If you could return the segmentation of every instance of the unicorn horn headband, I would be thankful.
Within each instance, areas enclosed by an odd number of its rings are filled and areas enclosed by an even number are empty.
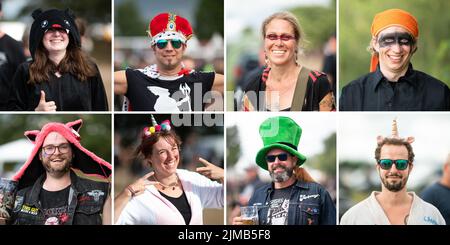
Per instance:
[[[152,125],[151,127],[145,127],[143,130],[143,135],[144,137],[148,137],[155,133],[155,132],[166,131],[170,131],[171,129],[170,122],[169,120],[165,120],[160,124],[159,125],[153,115],[151,115],[151,119]]]
[[[406,138],[406,139],[400,137],[399,134],[397,122],[397,118],[394,118],[392,122],[391,129],[391,136],[389,137],[378,136],[377,138],[377,142],[378,144],[382,143],[385,138],[391,138],[400,139],[407,142],[411,144],[412,143],[414,142],[415,138],[411,136]]]

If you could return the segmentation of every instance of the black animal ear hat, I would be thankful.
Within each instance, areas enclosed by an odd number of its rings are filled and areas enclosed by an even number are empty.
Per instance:
[[[64,29],[68,32],[70,40],[69,42],[74,42],[75,46],[81,47],[80,35],[77,27],[75,21],[75,16],[73,12],[69,9],[64,10],[52,9],[45,11],[39,8],[33,11],[32,16],[34,19],[30,31],[29,46],[32,57],[35,58],[35,52],[37,48],[42,41],[44,34],[48,29],[53,28],[60,28]]]

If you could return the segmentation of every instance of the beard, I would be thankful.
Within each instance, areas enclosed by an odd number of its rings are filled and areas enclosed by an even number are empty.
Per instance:
[[[47,173],[53,176],[58,177],[62,176],[68,172],[69,172],[72,160],[72,157],[58,157],[62,159],[62,163],[57,165],[52,163],[50,158],[43,159],[42,162],[45,169]],[[57,157],[53,157],[54,160]]]
[[[293,170],[294,168],[287,167],[280,165],[273,167],[272,171],[270,171],[270,175],[272,179],[273,182],[284,182],[288,180],[292,176],[294,172]],[[276,168],[277,169],[280,168],[284,170],[285,171],[275,173]]]
[[[386,189],[387,189],[392,192],[397,192],[403,189],[405,186],[407,182],[409,176],[403,177],[403,175],[399,174],[388,174],[383,177],[379,176],[381,177],[381,180]],[[399,179],[393,180],[387,179],[390,177],[395,177],[393,176],[399,177]]]

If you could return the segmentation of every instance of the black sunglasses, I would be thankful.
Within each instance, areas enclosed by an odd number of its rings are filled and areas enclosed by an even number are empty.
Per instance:
[[[181,47],[182,43],[182,41],[178,39],[170,39],[172,40],[161,39],[156,42],[156,46],[160,49],[163,49],[168,45],[169,41],[170,41],[173,48],[177,49]]]
[[[402,159],[395,160],[389,159],[380,159],[378,162],[378,163],[382,169],[387,170],[391,169],[392,165],[395,164],[396,168],[399,170],[404,170],[408,167],[409,161],[410,160]]]
[[[278,157],[279,161],[286,161],[288,157],[289,154],[287,153],[280,153],[282,154],[274,155],[267,155],[266,158],[267,162],[274,162]]]

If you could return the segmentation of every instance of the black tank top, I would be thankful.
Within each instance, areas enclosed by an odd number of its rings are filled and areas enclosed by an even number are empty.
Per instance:
[[[186,224],[189,224],[192,215],[190,206],[187,200],[185,193],[183,192],[181,196],[174,198],[175,197],[171,197],[159,191],[161,195],[172,203],[179,211],[182,215],[184,219]]]

